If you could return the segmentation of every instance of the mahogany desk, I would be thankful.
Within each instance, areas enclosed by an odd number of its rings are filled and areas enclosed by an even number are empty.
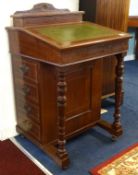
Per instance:
[[[66,140],[74,136],[83,132],[90,127],[97,125],[108,131],[112,136],[117,137],[122,134],[122,127],[120,121],[120,110],[123,75],[123,58],[125,53],[127,52],[129,35],[125,33],[117,31],[91,23],[79,21],[77,17],[77,21],[69,23],[42,25],[37,26],[35,25],[24,27],[16,27],[16,26],[7,28],[9,36],[10,49],[12,60],[15,93],[17,117],[17,131],[23,134],[42,149],[49,155],[63,168],[67,168],[69,164],[69,156],[66,147]],[[102,62],[103,58],[111,55],[115,55],[117,60],[115,90],[116,94],[115,101],[115,106],[114,119],[112,125],[100,118],[102,87]]]
[[[136,28],[136,33],[135,38],[136,42],[135,49],[135,56],[137,60],[138,58],[138,16],[129,16],[128,23],[128,27],[131,27]]]

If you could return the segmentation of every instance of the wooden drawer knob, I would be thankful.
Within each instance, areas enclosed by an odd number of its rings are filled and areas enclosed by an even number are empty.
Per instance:
[[[27,113],[31,113],[32,112],[32,108],[30,106],[26,105],[25,104],[24,108]]]
[[[29,71],[29,67],[26,65],[24,64],[19,67],[19,68],[22,72],[24,74],[28,72]]]
[[[28,95],[30,92],[30,88],[29,87],[25,85],[22,89],[25,95]]]

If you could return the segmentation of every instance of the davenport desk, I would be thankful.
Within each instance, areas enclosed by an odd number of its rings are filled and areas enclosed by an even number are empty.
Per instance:
[[[120,111],[123,69],[123,55],[127,52],[129,35],[125,33],[117,31],[91,23],[81,21],[82,16],[82,12],[70,12],[67,10],[57,10],[53,12],[46,12],[48,4],[40,4],[34,8],[35,10],[24,12],[19,12],[14,15],[14,27],[7,28],[9,36],[10,49],[12,60],[14,83],[16,105],[17,117],[17,131],[24,135],[37,145],[49,155],[63,168],[67,168],[69,164],[69,157],[66,148],[66,140],[80,133],[93,126],[97,125],[107,130],[112,136],[117,137],[122,134],[122,127],[120,121]],[[102,120],[100,115],[101,107],[102,79],[102,58],[111,55],[115,55],[117,60],[116,70],[116,74],[115,93],[116,91],[114,120],[112,124]],[[35,13],[37,7],[43,7],[43,13]],[[53,16],[56,18],[55,23],[54,24]]]

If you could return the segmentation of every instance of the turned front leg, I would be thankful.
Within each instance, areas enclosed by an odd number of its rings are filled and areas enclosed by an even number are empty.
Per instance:
[[[120,108],[121,108],[122,97],[123,81],[124,64],[123,57],[124,59],[124,54],[119,54],[117,55],[116,56],[117,61],[116,72],[115,87],[115,105],[114,120],[112,127],[114,132],[113,136],[117,136],[116,137],[121,135],[123,132],[120,119],[121,117],[121,112]]]
[[[67,99],[66,98],[67,84],[65,80],[65,73],[63,72],[59,72],[58,75],[57,91],[58,95],[57,93],[57,99],[58,115],[58,145],[57,152],[58,156],[61,160],[61,167],[64,169],[68,167],[69,163],[68,153],[67,152],[65,146],[66,142],[65,137],[65,111],[66,103]]]

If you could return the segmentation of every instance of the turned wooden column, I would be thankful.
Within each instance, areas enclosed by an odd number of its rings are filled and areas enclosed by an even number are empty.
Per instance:
[[[69,163],[68,153],[67,152],[65,146],[66,142],[65,137],[65,111],[66,103],[67,99],[66,98],[67,84],[65,80],[65,73],[63,72],[59,72],[58,75],[57,92],[58,93],[57,98],[58,115],[58,145],[57,152],[58,156],[61,160],[61,167],[64,169],[68,167]]]
[[[120,119],[121,117],[121,113],[120,109],[122,100],[122,96],[123,82],[123,77],[124,67],[124,63],[123,59],[125,55],[126,54],[118,54],[117,56],[116,54],[117,63],[116,68],[116,72],[115,87],[115,105],[114,120],[112,127],[114,131],[114,136],[120,136],[123,132]]]

